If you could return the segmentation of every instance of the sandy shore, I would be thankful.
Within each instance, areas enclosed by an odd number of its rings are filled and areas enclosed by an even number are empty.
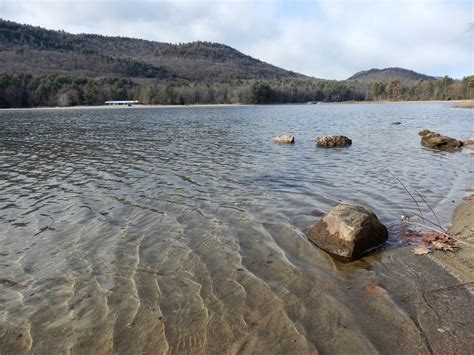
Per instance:
[[[130,107],[126,105],[107,105],[89,106],[85,105],[62,107],[42,107],[20,108],[12,108],[0,109],[0,111],[17,110],[69,110],[92,109],[133,109],[139,108],[143,109],[154,108],[178,108],[201,107],[234,107],[253,106],[255,105],[235,104],[207,104],[185,105],[161,105],[157,104],[149,105],[140,104],[136,104]]]
[[[453,106],[453,107],[458,108],[474,108],[474,100],[464,100],[462,101],[456,102]]]
[[[136,104],[130,107],[123,105],[109,105],[89,106],[85,105],[62,107],[40,107],[18,108],[10,108],[0,109],[0,111],[15,110],[68,110],[91,109],[121,109],[140,108],[144,109],[149,108],[175,108],[198,107],[233,107],[256,106],[266,106],[264,105],[242,104],[204,104],[182,105],[172,105],[152,104],[148,105],[142,104]],[[324,105],[358,104],[412,104],[435,103],[453,103],[452,107],[463,108],[474,108],[474,100],[449,101],[435,100],[403,101],[392,101],[383,100],[379,101],[354,101],[332,102],[319,102],[319,104]],[[311,106],[309,103],[295,103],[293,104],[267,104],[270,105],[306,105]]]
[[[455,254],[449,253],[437,252],[433,254],[433,259],[443,266],[459,279],[460,283],[465,283],[472,292],[474,289],[474,201],[466,201],[457,208],[453,216],[452,225],[448,232],[458,241],[457,245],[458,249]]]

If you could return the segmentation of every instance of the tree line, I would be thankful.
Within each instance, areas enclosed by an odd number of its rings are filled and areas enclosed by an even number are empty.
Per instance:
[[[369,87],[365,87],[365,92],[366,100],[389,100],[396,101],[411,100],[415,101],[420,100],[451,100],[472,99],[474,96],[474,75],[465,77],[461,80],[454,80],[447,76],[437,80],[420,80],[407,84],[402,83],[400,80],[392,80],[388,82],[375,81]]]
[[[170,80],[151,83],[140,83],[124,77],[102,78],[89,78],[51,74],[40,76],[18,73],[12,74],[0,74],[0,108],[51,106],[101,105],[107,100],[138,100],[144,104],[186,105],[195,104],[269,104],[302,103],[319,101],[326,102],[388,100],[441,100],[472,99],[474,95],[474,76],[466,77],[462,80],[454,80],[448,77],[437,80],[422,80],[411,83],[403,83],[398,80],[386,82],[375,82],[371,84],[354,82],[345,82],[305,79],[239,80],[231,80],[216,82],[193,82],[181,80]]]

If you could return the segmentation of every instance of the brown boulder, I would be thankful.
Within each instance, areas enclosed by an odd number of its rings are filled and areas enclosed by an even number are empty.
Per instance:
[[[277,136],[273,138],[273,142],[277,143],[286,144],[293,144],[295,141],[295,139],[293,135],[280,135],[282,136]]]
[[[341,135],[334,135],[330,136],[326,136],[318,137],[316,141],[317,146],[322,147],[342,147],[347,146],[352,144],[352,140],[345,136]]]
[[[421,145],[431,149],[449,151],[453,151],[458,149],[463,146],[463,142],[450,137],[444,136],[426,129],[424,129],[419,132],[419,134],[421,137]]]
[[[370,210],[364,207],[344,204],[340,204],[333,209],[310,229],[308,233],[309,240],[325,251],[348,260],[352,260],[356,259],[384,243],[388,237],[388,232],[386,227],[380,223],[375,214]]]

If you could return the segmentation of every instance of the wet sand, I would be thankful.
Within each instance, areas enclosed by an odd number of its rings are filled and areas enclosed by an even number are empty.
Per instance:
[[[125,231],[112,256],[101,261],[110,245],[105,241],[97,241],[83,249],[79,244],[64,256],[75,273],[49,275],[38,288],[27,275],[35,266],[28,258],[22,259],[10,267],[19,276],[2,280],[2,300],[9,310],[0,329],[0,343],[5,354],[49,353],[152,354],[283,354],[292,353],[305,354],[328,353],[374,354],[379,353],[404,354],[469,354],[474,342],[472,296],[451,273],[427,256],[415,256],[409,247],[382,250],[357,262],[346,264],[336,261],[310,244],[299,231],[284,225],[265,225],[263,230],[254,230],[251,224],[239,223],[236,219],[233,230],[215,226],[215,231],[204,232],[199,223],[184,229],[181,239],[170,238],[157,244],[152,232],[135,236],[132,230]],[[267,242],[255,244],[248,235],[261,235]],[[60,254],[64,248],[59,245],[53,254]],[[182,222],[192,216],[183,216],[177,220]],[[228,234],[229,239],[216,236]]]
[[[458,241],[457,246],[458,248],[455,254],[449,253],[436,252],[433,256],[434,259],[454,274],[458,278],[460,283],[465,283],[469,289],[474,290],[474,201],[466,201],[459,206],[453,216],[452,225],[448,232]]]

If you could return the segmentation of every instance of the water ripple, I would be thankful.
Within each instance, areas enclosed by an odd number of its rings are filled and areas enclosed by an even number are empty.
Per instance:
[[[447,223],[455,200],[472,175],[472,161],[464,154],[435,153],[420,148],[417,130],[425,127],[464,139],[473,135],[474,120],[468,111],[453,110],[442,104],[414,105],[320,105],[216,108],[0,111],[0,299],[0,347],[11,353],[80,353],[84,352],[109,353],[252,353],[379,352],[381,348],[402,351],[396,339],[403,338],[410,349],[427,350],[412,319],[417,312],[394,306],[395,289],[380,298],[369,299],[357,292],[368,279],[384,279],[384,269],[398,270],[393,282],[400,284],[420,272],[412,265],[404,271],[397,268],[397,258],[375,256],[365,259],[372,265],[350,268],[340,265],[308,242],[302,233],[324,213],[341,201],[371,206],[387,225],[396,225],[400,212],[413,210],[413,203],[390,174],[390,170],[412,189],[418,190]],[[348,135],[355,143],[347,149],[317,149],[313,143],[316,136],[335,133]],[[284,133],[296,134],[295,146],[274,145],[270,137]],[[367,313],[377,319],[377,325],[368,327]],[[433,283],[442,282],[444,273],[434,276]],[[399,126],[389,125],[393,121],[403,121]]]

